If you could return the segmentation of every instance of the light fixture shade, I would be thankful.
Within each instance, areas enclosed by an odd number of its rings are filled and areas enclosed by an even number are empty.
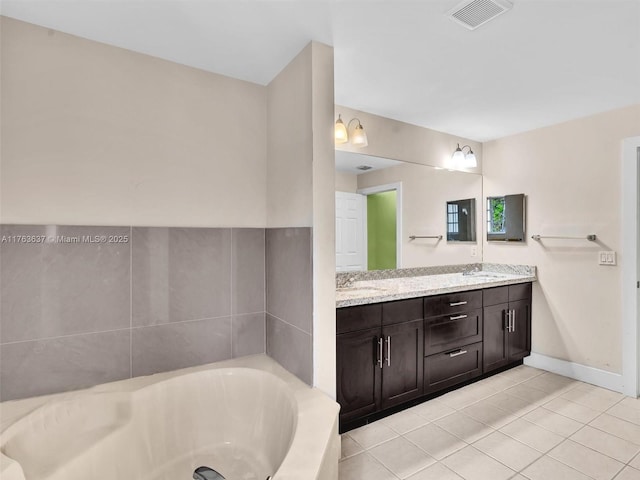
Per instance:
[[[365,147],[368,145],[368,141],[366,133],[362,125],[359,123],[355,128],[352,136],[351,141],[354,146],[361,147]]]
[[[451,167],[454,168],[463,168],[465,163],[465,155],[462,150],[458,143],[458,145],[451,158]]]
[[[347,129],[339,114],[339,117],[335,124],[335,144],[342,144],[348,142],[348,136]]]
[[[473,168],[477,167],[477,160],[475,154],[470,149],[469,153],[466,154],[464,158],[464,162],[463,164],[464,168]]]

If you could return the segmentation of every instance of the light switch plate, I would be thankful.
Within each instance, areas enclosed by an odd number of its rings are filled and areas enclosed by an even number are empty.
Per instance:
[[[598,261],[599,265],[603,265],[614,266],[617,264],[616,255],[616,251],[599,251],[598,254]]]

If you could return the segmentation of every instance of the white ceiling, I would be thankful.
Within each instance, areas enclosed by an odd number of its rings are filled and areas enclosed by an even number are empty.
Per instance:
[[[311,39],[328,44],[335,48],[335,101],[342,105],[480,141],[486,140],[640,102],[640,0],[513,0],[514,9],[471,32],[445,16],[460,0],[37,0],[2,0],[2,14],[65,32],[256,83],[267,84]]]

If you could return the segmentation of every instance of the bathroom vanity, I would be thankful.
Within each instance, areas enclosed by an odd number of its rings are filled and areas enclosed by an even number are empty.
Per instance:
[[[455,273],[355,281],[337,290],[337,399],[341,406],[340,429],[346,431],[385,415],[433,397],[474,380],[520,364],[531,348],[531,295],[535,272],[531,271],[504,273],[480,271],[469,274]]]

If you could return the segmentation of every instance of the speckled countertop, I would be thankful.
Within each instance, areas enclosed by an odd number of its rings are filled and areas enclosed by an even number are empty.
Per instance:
[[[452,292],[480,289],[499,286],[536,281],[535,267],[527,266],[511,266],[491,264],[478,264],[477,270],[468,275],[461,272],[418,275],[414,271],[412,276],[390,278],[356,279],[347,285],[336,289],[336,308],[442,294]]]

